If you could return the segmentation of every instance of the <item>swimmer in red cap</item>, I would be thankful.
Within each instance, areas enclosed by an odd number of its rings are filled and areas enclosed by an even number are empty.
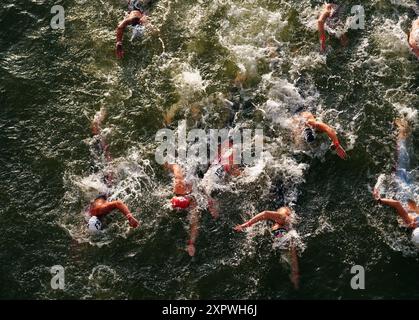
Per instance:
[[[194,256],[196,251],[195,246],[196,240],[198,235],[199,221],[199,211],[196,204],[195,200],[191,194],[192,189],[192,185],[186,181],[183,171],[180,165],[176,164],[171,164],[165,163],[165,167],[170,170],[173,174],[174,180],[173,192],[175,196],[171,200],[172,208],[179,210],[190,210],[190,238],[187,243],[187,251],[190,256]]]
[[[291,259],[290,265],[291,267],[291,273],[290,278],[296,290],[299,286],[299,274],[298,257],[295,242],[296,231],[292,228],[292,210],[288,207],[282,207],[275,211],[263,211],[241,225],[235,225],[234,230],[238,232],[242,232],[256,223],[260,221],[272,221],[273,223],[271,231],[274,241],[278,241],[278,247],[286,246]]]

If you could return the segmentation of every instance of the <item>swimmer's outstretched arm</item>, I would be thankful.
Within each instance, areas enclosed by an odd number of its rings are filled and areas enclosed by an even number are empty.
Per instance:
[[[187,249],[188,253],[191,257],[195,255],[195,246],[196,240],[198,236],[199,230],[199,212],[198,208],[195,204],[191,205],[193,206],[190,212],[190,237],[187,243]]]
[[[291,273],[290,277],[295,289],[299,289],[299,271],[298,256],[295,244],[294,243],[294,239],[291,239],[290,249],[291,261]]]
[[[326,133],[332,142],[333,144],[334,149],[335,149],[338,156],[343,159],[346,159],[347,156],[345,151],[341,146],[335,130],[326,124],[322,122],[311,119],[307,120],[307,124],[321,132],[322,132]]]
[[[135,228],[139,225],[138,221],[134,218],[128,207],[121,201],[117,200],[115,201],[106,202],[105,204],[101,205],[100,209],[96,215],[99,216],[105,215],[113,210],[117,210],[121,212],[128,220],[131,227]]]
[[[274,216],[278,214],[276,211],[263,211],[252,218],[246,222],[240,225],[235,226],[234,229],[236,231],[240,232],[256,223],[260,221],[267,220],[275,220],[274,217]]]
[[[375,190],[374,195],[375,199],[381,204],[383,204],[389,206],[393,208],[397,211],[398,214],[408,226],[413,228],[415,227],[415,223],[414,221],[408,213],[400,202],[400,201],[395,200],[391,199],[381,198],[377,195]]]
[[[321,46],[321,52],[324,52],[326,48],[326,39],[325,28],[324,28],[326,20],[330,17],[331,12],[326,5],[325,9],[322,12],[317,20],[319,35]]]

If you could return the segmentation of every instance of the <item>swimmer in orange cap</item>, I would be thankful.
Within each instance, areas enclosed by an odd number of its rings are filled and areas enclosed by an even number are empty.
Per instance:
[[[292,210],[288,207],[282,207],[275,211],[263,211],[241,225],[234,226],[234,230],[238,232],[242,232],[256,223],[262,221],[268,220],[274,222],[270,230],[275,241],[284,242],[289,242],[288,251],[291,258],[291,273],[290,278],[296,290],[299,286],[299,274],[298,257],[295,245],[295,238],[296,233],[293,229],[292,224]]]

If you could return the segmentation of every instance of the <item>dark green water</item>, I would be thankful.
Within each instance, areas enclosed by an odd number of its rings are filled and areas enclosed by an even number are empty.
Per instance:
[[[395,213],[373,203],[370,191],[379,173],[391,174],[395,156],[394,118],[404,112],[416,122],[419,100],[419,63],[409,54],[405,34],[414,16],[409,6],[415,1],[400,1],[400,6],[377,0],[365,2],[366,29],[349,31],[349,47],[343,51],[336,40],[330,40],[330,50],[326,56],[318,55],[318,43],[314,23],[320,6],[314,1],[238,1],[156,1],[150,9],[153,22],[160,28],[165,51],[157,37],[149,36],[135,44],[125,43],[125,60],[117,61],[113,53],[115,25],[124,15],[124,7],[119,1],[19,1],[3,0],[0,6],[0,243],[0,295],[1,299],[126,298],[130,299],[181,298],[283,299],[292,298],[419,298],[418,257],[409,240],[409,232],[398,225]],[[236,113],[236,124],[251,128],[262,127],[266,136],[265,147],[275,158],[252,181],[242,178],[232,181],[220,196],[221,218],[214,222],[207,212],[203,212],[196,256],[192,259],[183,251],[187,238],[187,218],[180,214],[172,214],[167,206],[172,181],[154,160],[155,132],[165,126],[164,115],[168,110],[176,110],[171,128],[175,128],[177,120],[187,119],[190,128],[222,128],[232,124],[227,120]],[[141,227],[132,231],[119,215],[112,215],[108,233],[100,239],[89,239],[81,212],[91,198],[86,186],[92,186],[91,157],[88,144],[90,120],[101,107],[107,108],[110,148],[118,174],[117,192],[141,220]],[[287,199],[292,202],[300,220],[297,229],[304,243],[300,257],[301,289],[293,290],[285,267],[262,225],[255,234],[235,234],[231,227],[249,217],[245,212],[276,208],[268,189],[277,178],[283,182]],[[281,125],[289,116],[288,108],[303,103],[315,109],[322,119],[337,128],[351,159],[344,162],[331,153],[323,151],[304,155],[291,144],[288,132]],[[366,289],[354,291],[350,286],[350,268],[358,263],[366,269]],[[50,267],[57,264],[65,267],[66,287],[64,291],[51,290]],[[49,25],[53,4],[62,4],[66,10],[65,30],[52,30]],[[280,48],[277,67],[271,68],[263,51],[270,36],[275,36]],[[234,89],[234,79],[238,70],[246,70],[248,77],[241,90]],[[240,103],[240,110],[229,110],[219,100],[220,95]],[[419,153],[418,132],[416,128],[413,134],[416,160]],[[275,110],[268,107],[268,99],[279,103]]]

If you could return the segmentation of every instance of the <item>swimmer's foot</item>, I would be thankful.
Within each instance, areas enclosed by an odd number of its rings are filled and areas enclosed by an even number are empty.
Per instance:
[[[290,275],[290,279],[293,284],[295,290],[298,290],[299,288],[299,274],[297,273]]]

